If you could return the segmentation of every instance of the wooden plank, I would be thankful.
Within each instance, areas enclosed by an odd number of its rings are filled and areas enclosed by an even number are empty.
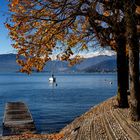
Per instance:
[[[36,131],[35,125],[31,114],[26,104],[22,102],[9,102],[7,103],[6,103],[4,115],[3,124],[3,136],[15,135],[25,133],[35,133]]]

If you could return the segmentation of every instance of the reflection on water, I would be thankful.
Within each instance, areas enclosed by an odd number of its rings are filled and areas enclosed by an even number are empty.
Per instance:
[[[59,85],[55,82],[51,83],[49,81],[49,86],[53,88],[51,89],[53,89]]]
[[[115,95],[116,89],[116,74],[56,74],[57,83],[50,84],[48,81],[49,77],[49,74],[43,73],[37,74],[33,74],[29,76],[23,74],[17,73],[15,74],[0,74],[0,122],[2,123],[3,116],[5,103],[9,101],[23,101],[28,105],[31,112],[39,133],[54,132],[58,131],[74,119],[75,117],[80,115],[89,109],[90,107],[95,105],[110,97]],[[111,84],[107,81],[112,81],[112,84]],[[0,129],[1,132],[1,126]]]

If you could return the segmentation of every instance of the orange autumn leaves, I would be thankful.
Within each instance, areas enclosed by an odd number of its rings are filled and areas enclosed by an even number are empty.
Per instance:
[[[59,140],[63,139],[64,135],[65,134],[60,133],[52,134],[45,134],[39,135],[41,134],[35,134],[25,133],[25,134],[14,136],[10,136],[5,139],[10,140],[20,140],[35,139],[40,139],[55,140]]]
[[[9,5],[9,9],[11,13],[9,20],[6,25],[9,30],[9,34],[14,43],[11,45],[18,51],[17,60],[18,63],[21,67],[21,72],[32,73],[30,72],[34,70],[41,71],[46,63],[48,61],[52,58],[51,55],[55,52],[60,53],[56,56],[60,60],[68,60],[71,66],[72,65],[80,61],[80,56],[76,55],[81,51],[89,50],[89,46],[96,47],[96,44],[99,45],[99,43],[103,46],[110,46],[114,50],[116,50],[116,42],[115,40],[117,37],[116,31],[120,28],[120,20],[117,21],[119,15],[123,19],[123,11],[119,12],[115,12],[114,8],[112,9],[113,5],[119,8],[114,2],[105,1],[104,0],[105,4],[100,1],[89,2],[87,13],[85,8],[83,13],[81,13],[82,6],[84,8],[85,3],[87,4],[85,0],[61,0],[57,1],[53,0],[44,0],[40,1],[36,0],[12,0]]]
[[[79,60],[79,56],[74,59],[70,57],[74,54],[74,48],[78,45],[79,49],[77,49],[83,51],[81,50],[87,49],[86,45],[86,41],[91,37],[87,36],[88,18],[82,17],[78,18],[74,15],[74,11],[70,12],[71,8],[67,7],[63,9],[60,8],[63,6],[61,2],[48,1],[48,0],[44,1],[40,1],[32,0],[33,1],[25,0],[21,1],[17,0],[12,0],[9,6],[9,9],[12,15],[9,20],[6,24],[6,26],[9,30],[9,34],[11,38],[14,42],[12,45],[18,52],[17,58],[17,62],[21,67],[21,72],[25,72],[29,74],[35,70],[42,71],[44,66],[49,59],[50,61],[53,50],[57,48],[57,44],[63,44],[63,50],[60,46],[58,51],[60,52],[61,60],[69,60],[71,65],[75,63]],[[76,9],[79,6],[77,5]]]
[[[12,0],[11,6],[13,7],[17,5],[19,2],[19,0]]]

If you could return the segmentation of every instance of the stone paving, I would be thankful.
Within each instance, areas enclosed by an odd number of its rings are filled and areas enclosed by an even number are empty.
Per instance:
[[[1,137],[2,140],[52,140],[140,140],[140,122],[134,122],[130,121],[129,116],[129,109],[121,109],[116,107],[117,103],[116,101],[116,97],[113,97],[96,106],[91,108],[91,109],[81,116],[77,118],[72,122],[61,130],[60,132],[56,134],[40,135],[26,134],[21,136],[5,137]]]
[[[64,129],[60,132],[64,134],[64,136],[63,140],[140,140],[140,122],[133,122],[129,120],[129,109],[121,109],[116,107],[117,104],[116,99],[115,97],[112,98],[104,102],[97,106],[92,108],[87,112],[80,117],[76,119],[70,124],[64,128]]]

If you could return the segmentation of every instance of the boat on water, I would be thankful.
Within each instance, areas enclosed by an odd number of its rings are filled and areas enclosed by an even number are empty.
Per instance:
[[[56,79],[53,74],[52,75],[49,79],[49,83],[55,83],[56,81]]]
[[[50,79],[48,79],[50,84],[52,85],[56,85],[57,84],[56,81],[56,77],[54,76],[55,70],[55,59],[53,58],[51,62],[51,77],[48,78]]]

